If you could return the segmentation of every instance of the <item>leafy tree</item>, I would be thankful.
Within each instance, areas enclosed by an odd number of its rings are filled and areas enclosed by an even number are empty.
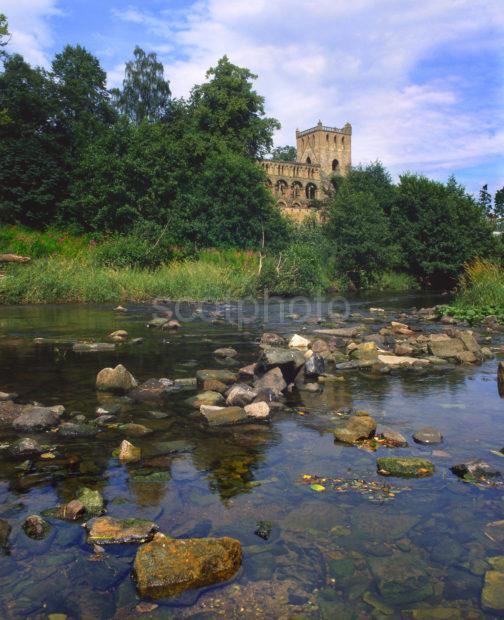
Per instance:
[[[379,273],[394,266],[396,259],[396,250],[392,242],[388,220],[374,195],[369,191],[355,191],[350,184],[344,182],[337,193],[329,201],[327,216],[327,233],[329,237],[335,243],[335,255],[337,270],[343,275],[357,288],[372,282]]]
[[[377,161],[365,166],[360,165],[351,168],[348,174],[344,179],[340,176],[333,177],[333,184],[336,188],[343,183],[348,187],[351,192],[370,192],[385,214],[389,215],[395,199],[396,189],[392,181],[391,175],[384,167],[381,162]]]
[[[273,149],[271,157],[272,161],[283,161],[294,162],[296,161],[297,153],[296,147],[288,145],[285,146],[277,147]]]
[[[482,186],[479,195],[479,203],[484,211],[485,211],[487,215],[492,215],[492,197],[488,190],[488,185],[486,184]]]
[[[0,128],[0,222],[17,222],[36,227],[47,225],[54,217],[56,207],[66,191],[66,177],[63,146],[60,132],[53,119],[57,113],[58,102],[54,97],[50,79],[43,70],[31,68],[20,55],[13,55],[6,58],[3,73],[0,73],[0,108],[3,112]]]
[[[225,55],[218,62],[217,66],[209,70],[206,75],[208,81],[202,85],[196,86],[191,90],[190,103],[196,129],[205,134],[207,142],[214,144],[218,142],[225,144],[231,150],[251,158],[263,157],[272,148],[272,135],[274,130],[281,127],[277,120],[264,116],[264,98],[256,93],[252,87],[252,82],[257,77],[247,69],[233,65]]]
[[[10,34],[8,30],[8,24],[7,19],[5,15],[0,13],[0,48],[5,47],[8,43],[10,39]],[[0,55],[2,52],[0,49]]]
[[[157,60],[157,55],[153,53],[146,54],[138,45],[134,51],[134,59],[126,63],[122,92],[115,88],[112,92],[115,99],[115,104],[118,110],[127,116],[134,122],[138,124],[145,120],[152,122],[160,120],[166,116],[170,101],[171,92],[169,85],[169,81],[165,80],[163,64]]]
[[[496,216],[500,218],[504,217],[504,187],[496,191],[494,198],[494,212]]]
[[[402,250],[403,262],[407,266],[409,273],[420,279],[424,286],[431,286],[435,288],[446,288],[452,285],[460,272],[464,263],[474,257],[487,255],[492,249],[491,227],[488,221],[483,207],[464,191],[452,176],[446,185],[419,175],[406,174],[401,176],[396,199],[391,216],[391,227]]]

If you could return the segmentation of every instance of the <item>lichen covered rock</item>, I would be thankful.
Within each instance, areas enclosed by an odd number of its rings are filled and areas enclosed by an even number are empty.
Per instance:
[[[426,459],[414,457],[382,457],[377,459],[377,470],[379,474],[387,476],[403,477],[408,478],[418,478],[430,476],[434,473],[435,468],[433,463]]]
[[[171,539],[157,532],[152,541],[140,547],[135,557],[133,573],[140,596],[155,599],[174,596],[190,589],[199,588],[223,582],[233,577],[239,569],[242,559],[241,545],[238,540],[226,537],[222,538],[190,539]]]

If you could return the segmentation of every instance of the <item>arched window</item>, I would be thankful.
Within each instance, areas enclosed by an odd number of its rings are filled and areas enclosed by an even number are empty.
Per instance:
[[[316,198],[316,195],[317,189],[316,185],[312,183],[308,183],[306,187],[306,195],[307,199],[311,200]]]
[[[292,192],[292,196],[293,198],[297,198],[301,196],[302,190],[302,185],[299,181],[294,181],[291,186]]]
[[[286,194],[287,188],[288,186],[286,181],[281,179],[279,180],[278,180],[276,184],[276,188],[277,194],[282,196]]]
[[[330,135],[326,134],[326,142],[329,142],[329,136]]]
[[[334,136],[334,144],[337,144],[337,136]]]
[[[307,157],[306,162],[308,165],[311,165],[312,161],[311,163],[311,158],[309,157]]]
[[[339,161],[336,159],[335,158],[332,162],[332,171],[335,172],[338,170],[339,166]]]

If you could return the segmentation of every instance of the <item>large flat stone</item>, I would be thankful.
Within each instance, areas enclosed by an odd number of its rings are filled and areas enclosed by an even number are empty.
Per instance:
[[[143,543],[150,541],[158,530],[158,526],[153,522],[141,519],[116,519],[112,517],[105,516],[94,518],[87,522],[86,527],[88,533],[87,542],[98,544]]]

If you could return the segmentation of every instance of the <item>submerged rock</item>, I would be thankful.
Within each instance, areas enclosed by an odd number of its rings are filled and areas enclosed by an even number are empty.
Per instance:
[[[25,409],[13,422],[13,426],[16,430],[23,431],[29,431],[33,432],[46,430],[51,428],[57,426],[60,420],[60,414],[58,413],[52,408],[37,406],[32,406]]]
[[[129,398],[137,402],[152,401],[162,400],[171,394],[180,390],[181,386],[174,381],[167,378],[152,378],[132,389],[128,394]]]
[[[4,519],[0,519],[0,549],[7,549],[9,541],[9,537],[12,529],[11,525]]]
[[[275,347],[281,347],[285,345],[285,339],[279,335],[275,333],[264,333],[260,340],[260,344],[263,345]]]
[[[389,447],[407,447],[408,444],[406,438],[400,433],[392,429],[386,428],[380,429],[379,437],[384,440]]]
[[[474,460],[468,462],[455,465],[451,467],[451,471],[457,476],[466,480],[483,480],[489,478],[501,477],[501,473],[483,460]]]
[[[226,581],[234,576],[241,565],[242,555],[240,541],[230,538],[187,539],[183,540],[171,539],[158,532],[152,541],[140,547],[135,557],[133,573],[140,596],[155,599],[174,596],[187,590],[207,586]]]
[[[60,425],[58,431],[58,435],[64,437],[91,437],[96,435],[97,431],[96,427],[88,424],[69,422],[65,422]]]
[[[237,379],[237,374],[231,371],[224,369],[203,369],[196,372],[197,383],[200,388],[206,380],[216,380],[228,385],[235,383]]]
[[[117,519],[108,516],[104,517],[95,517],[86,523],[86,528],[88,533],[87,542],[101,545],[106,544],[137,543],[144,543],[150,541],[159,528],[155,523],[147,520],[139,519]]]
[[[111,343],[75,343],[72,347],[73,351],[78,353],[85,352],[94,352],[111,351],[115,350],[115,344]]]
[[[421,601],[433,595],[434,591],[432,582],[427,567],[420,557],[407,553],[394,553],[391,557],[370,558],[369,562],[371,570],[377,581],[378,589],[386,604],[393,605],[402,605]]]
[[[336,429],[334,432],[335,439],[340,442],[352,444],[360,440],[366,439],[374,435],[377,425],[376,421],[370,415],[360,415],[351,417],[342,428]]]
[[[124,393],[129,391],[137,386],[137,381],[129,371],[121,364],[120,364],[113,368],[103,368],[98,374],[96,380],[96,389],[103,391],[108,391],[120,393]]]
[[[483,608],[489,611],[496,612],[504,612],[504,572],[493,570],[485,572],[484,584],[481,597],[481,603]]]
[[[435,468],[433,463],[426,459],[415,457],[382,457],[377,459],[377,470],[380,475],[410,478],[416,478],[425,477],[433,475]]]
[[[132,463],[137,462],[141,460],[141,449],[135,446],[127,440],[123,440],[120,445],[118,458],[120,462],[125,463]]]
[[[136,423],[126,423],[119,426],[119,430],[123,432],[129,436],[135,437],[139,437],[153,433],[152,429],[151,429],[144,425]]]
[[[51,528],[50,524],[46,521],[39,515],[30,515],[24,520],[22,527],[26,535],[30,538],[36,540],[40,540],[44,538],[50,530]]]
[[[238,353],[234,348],[228,347],[223,347],[215,350],[213,353],[216,357],[225,358],[232,358],[237,357]]]
[[[294,373],[305,364],[305,357],[301,351],[294,349],[271,348],[265,350],[262,355],[259,362],[262,369],[266,371],[279,366],[284,372]]]
[[[412,436],[415,442],[421,444],[430,445],[442,443],[443,437],[440,431],[433,427],[427,427],[415,432]]]
[[[9,452],[11,456],[16,457],[23,457],[31,455],[41,454],[44,450],[40,444],[35,439],[29,438],[22,438],[11,444],[9,448]]]
[[[214,426],[229,425],[243,423],[247,421],[247,415],[244,409],[240,407],[210,407],[201,407],[200,411],[204,415],[210,426]]]

